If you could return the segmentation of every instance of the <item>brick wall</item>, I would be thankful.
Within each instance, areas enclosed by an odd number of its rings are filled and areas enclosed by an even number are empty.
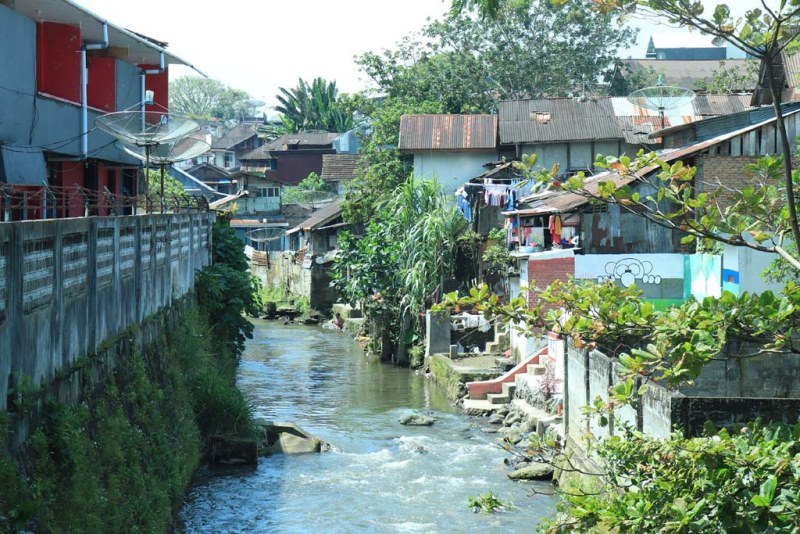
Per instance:
[[[720,195],[720,205],[724,208],[732,204],[734,191],[740,190],[745,186],[758,184],[757,179],[752,173],[748,173],[745,168],[747,165],[755,163],[760,156],[731,156],[705,155],[700,158],[699,165],[702,176],[702,183],[700,189],[707,192],[711,192],[721,185],[724,191]],[[800,158],[796,157],[794,163],[795,168],[800,162]]]
[[[543,289],[556,280],[565,280],[575,275],[575,260],[573,256],[566,257],[539,259],[530,259],[528,263],[528,278],[531,289],[528,294],[529,302],[529,306],[533,306],[537,302],[539,292],[534,288]]]

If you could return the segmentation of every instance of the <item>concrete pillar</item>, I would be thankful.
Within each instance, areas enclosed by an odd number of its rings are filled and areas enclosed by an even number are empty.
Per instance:
[[[447,311],[435,312],[428,310],[426,313],[426,332],[425,353],[427,358],[436,353],[449,353],[450,347],[450,340],[451,330],[449,313]]]

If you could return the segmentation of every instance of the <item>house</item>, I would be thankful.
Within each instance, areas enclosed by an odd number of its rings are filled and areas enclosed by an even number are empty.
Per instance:
[[[695,254],[680,243],[681,233],[670,230],[614,204],[592,204],[586,196],[564,191],[547,190],[522,199],[519,209],[507,211],[509,233],[508,242],[515,250],[514,256],[520,260],[520,285],[526,285],[534,279],[538,288],[545,287],[554,280],[572,277],[578,280],[612,280],[624,286],[634,284],[660,309],[681,302],[689,297],[719,296],[723,288],[739,295],[743,291],[776,289],[761,278],[761,271],[776,255],[735,247],[727,247],[722,255]],[[740,190],[758,177],[748,176],[743,167],[761,155],[776,153],[775,115],[765,108],[687,125],[676,131],[657,132],[669,142],[673,134],[689,140],[684,146],[664,150],[660,157],[667,162],[680,162],[697,167],[695,189],[700,191],[721,186],[729,191]],[[656,191],[638,178],[659,170],[651,166],[627,177],[608,172],[587,178],[586,189],[596,194],[601,182],[611,180],[618,186],[628,185],[644,199]],[[796,133],[800,103],[787,103],[782,107],[788,131]],[[685,129],[694,132],[693,137],[686,137]],[[537,292],[531,291],[530,298],[535,300]],[[669,212],[669,206],[664,204],[661,209]],[[724,195],[721,202],[725,208],[726,199]]]
[[[0,2],[0,108],[2,115],[0,126],[0,218],[7,220],[82,216],[88,214],[106,215],[112,211],[111,204],[124,203],[142,190],[141,162],[118,149],[114,139],[94,127],[95,119],[106,113],[131,109],[145,109],[145,90],[154,91],[154,104],[147,110],[162,113],[168,109],[168,70],[170,65],[190,65],[165,49],[166,44],[143,36],[104,19],[72,2],[61,0],[48,1],[19,0],[12,2]]]
[[[287,236],[289,237],[291,250],[300,250],[304,248],[306,256],[314,255],[323,256],[338,249],[338,234],[349,225],[343,222],[342,211],[339,200],[335,200],[314,212],[306,219],[293,228],[287,231]]]
[[[731,58],[734,52],[725,46],[717,46],[713,44],[713,37],[695,33],[676,34],[672,33],[660,33],[650,36],[645,57],[649,59],[664,60],[723,60]]]
[[[322,157],[322,169],[321,178],[334,190],[340,195],[343,195],[349,182],[355,179],[362,156],[357,154],[346,154],[324,154]]]
[[[238,189],[238,182],[233,173],[212,163],[204,162],[185,169],[185,172],[202,182],[213,189],[223,194],[227,195],[235,193]]]
[[[663,111],[663,116],[657,111],[636,106],[623,97],[534,99],[501,101],[499,105],[499,130],[500,156],[509,160],[518,159],[524,154],[536,153],[538,157],[536,166],[548,169],[557,168],[557,174],[568,176],[578,171],[594,172],[594,159],[598,153],[607,156],[634,155],[642,148],[650,150],[657,148],[661,140],[649,134],[666,127],[683,124],[748,109],[749,96],[737,95],[700,95],[693,100]]]
[[[297,185],[311,173],[322,174],[322,155],[337,153],[332,144],[343,134],[320,131],[308,131],[291,134],[285,134],[270,142],[245,154],[240,158],[242,169],[247,172],[263,174],[266,179],[286,185]]]
[[[405,115],[401,117],[398,150],[413,159],[414,176],[423,179],[437,179],[447,194],[453,193],[466,181],[483,172],[485,163],[498,160],[498,147],[497,134],[498,116],[479,114],[471,115],[426,114],[428,115]]]
[[[238,123],[220,138],[212,142],[210,151],[213,155],[213,160],[214,164],[227,170],[239,167],[241,156],[263,145],[265,141],[258,132],[258,126],[262,123],[249,121]]]
[[[208,199],[216,199],[224,195],[185,171],[178,166],[172,165],[167,171],[169,175],[177,180],[183,186],[186,193],[193,196],[202,196]]]

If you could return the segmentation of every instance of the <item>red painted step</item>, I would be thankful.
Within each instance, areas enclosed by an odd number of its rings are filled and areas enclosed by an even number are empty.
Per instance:
[[[541,356],[545,356],[549,353],[546,346],[539,351],[527,359],[523,361],[500,377],[490,380],[469,382],[467,385],[470,399],[486,399],[487,394],[492,393],[502,393],[502,384],[507,382],[514,383],[516,375],[526,373],[528,364],[539,364]]]

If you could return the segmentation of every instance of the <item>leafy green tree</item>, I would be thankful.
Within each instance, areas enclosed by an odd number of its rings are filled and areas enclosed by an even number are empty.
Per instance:
[[[350,222],[361,223],[369,221],[373,215],[377,206],[398,187],[408,179],[412,170],[407,161],[402,159],[398,149],[400,120],[402,115],[417,113],[438,113],[442,111],[440,102],[420,102],[397,98],[389,98],[378,104],[362,101],[362,105],[370,119],[370,129],[362,140],[363,159],[355,177],[348,186],[342,205],[344,217]]]
[[[494,18],[476,19],[471,13],[458,12],[424,27],[419,36],[406,38],[393,49],[382,54],[368,53],[357,58],[357,62],[365,73],[375,82],[382,93],[415,101],[441,101],[443,112],[464,113],[492,110],[499,99],[571,94],[584,83],[591,85],[611,64],[617,50],[633,41],[636,32],[618,25],[615,14],[599,15],[581,0],[556,3],[546,0],[535,0],[527,3],[502,4]]]
[[[253,325],[244,315],[256,316],[260,310],[260,300],[258,295],[260,286],[259,280],[250,273],[242,241],[236,237],[227,220],[221,218],[213,225],[213,236],[212,264],[198,273],[196,287],[198,303],[207,314],[212,324],[212,330],[217,339],[229,344],[233,353],[239,356],[243,352],[246,340],[252,338]]]
[[[319,192],[332,192],[328,185],[317,173],[312,172],[296,186],[292,187],[284,187],[281,196],[282,203],[287,204],[293,204],[302,203],[308,200],[308,193]]]
[[[246,102],[250,97],[248,93],[244,91],[228,87],[220,81],[208,78],[189,76],[182,76],[170,83],[170,112],[196,119],[206,119],[215,118],[223,120],[229,120],[241,116],[246,110]]]
[[[185,188],[180,182],[169,174],[165,172],[163,176],[164,184],[164,197],[171,198],[174,196],[181,196],[185,194]],[[162,175],[161,170],[157,170],[151,169],[147,176],[147,191],[149,195],[157,196],[161,196],[161,185]]]
[[[344,132],[352,129],[354,124],[352,116],[343,111],[338,104],[338,91],[335,81],[328,82],[322,78],[316,78],[309,84],[300,78],[296,87],[287,89],[283,87],[279,88],[281,94],[276,96],[281,105],[274,107],[281,114],[281,118],[288,132],[293,133],[309,130],[322,130],[332,132]]]
[[[701,90],[709,94],[729,94],[751,90],[757,77],[758,67],[758,62],[754,61],[749,61],[740,66],[727,66],[725,61],[720,61],[719,67],[715,69],[712,73],[711,79],[697,81],[697,89]]]
[[[438,182],[409,179],[377,206],[363,236],[357,239],[350,235],[344,235],[341,244],[342,253],[338,255],[332,270],[333,284],[346,301],[354,305],[362,305],[370,322],[376,326],[382,337],[382,356],[404,364],[409,362],[400,356],[405,348],[413,344],[420,338],[422,331],[420,316],[439,290],[445,277],[452,276],[455,271],[459,237],[467,230],[468,224],[454,208],[448,206]]]

